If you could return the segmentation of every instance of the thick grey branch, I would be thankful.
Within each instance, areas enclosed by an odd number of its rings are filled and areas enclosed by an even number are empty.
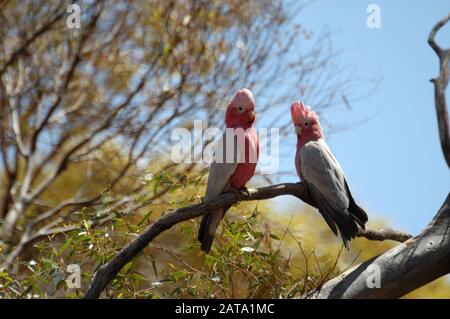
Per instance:
[[[424,231],[416,237],[412,238],[382,254],[352,268],[324,284],[320,290],[312,298],[398,298],[450,272],[450,193],[437,214]],[[377,277],[380,279],[380,287],[376,288],[372,284]]]

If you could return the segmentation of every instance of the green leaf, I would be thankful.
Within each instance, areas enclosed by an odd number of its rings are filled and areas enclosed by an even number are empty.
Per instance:
[[[141,226],[144,222],[147,222],[149,218],[153,211],[151,210],[146,214],[145,214],[143,218],[142,217],[141,221],[138,222],[137,226]]]
[[[158,273],[156,265],[156,263],[155,259],[153,255],[150,255],[152,266],[154,273],[156,278],[158,278]]]
[[[271,233],[270,236],[271,238],[277,240],[281,240],[279,237],[274,234]]]
[[[171,274],[171,276],[174,281],[178,281],[180,279],[184,277],[188,274],[186,271],[176,271]]]
[[[68,238],[63,244],[60,248],[58,252],[60,253],[58,254],[62,254],[69,246],[72,242],[72,239],[70,238]]]
[[[153,192],[155,196],[157,193],[157,191],[162,179],[162,175],[161,174],[159,175],[155,178],[154,188],[153,186]]]

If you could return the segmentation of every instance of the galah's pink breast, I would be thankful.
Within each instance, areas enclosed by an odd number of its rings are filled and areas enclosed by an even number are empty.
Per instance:
[[[256,163],[240,163],[237,167],[235,172],[232,176],[231,179],[231,186],[235,188],[243,188],[246,184],[253,176],[255,172],[256,168]]]
[[[259,155],[259,142],[255,127],[251,127],[245,134],[245,157],[244,162],[238,164],[236,169],[234,173],[231,177],[230,183],[232,187],[237,188],[243,188],[250,179],[254,176]],[[256,152],[256,157],[254,156],[254,152]]]

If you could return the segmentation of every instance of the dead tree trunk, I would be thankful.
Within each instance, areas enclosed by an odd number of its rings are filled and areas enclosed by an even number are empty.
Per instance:
[[[398,298],[450,272],[450,193],[441,208],[427,227],[418,236],[414,237],[380,255],[350,269],[344,273],[326,283],[312,298]],[[372,279],[379,277],[380,288],[374,287]]]

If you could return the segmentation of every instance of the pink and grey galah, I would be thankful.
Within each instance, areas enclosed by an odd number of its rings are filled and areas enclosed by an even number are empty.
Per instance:
[[[214,159],[210,166],[205,197],[205,200],[209,200],[224,192],[232,191],[238,194],[243,191],[246,191],[245,185],[254,176],[259,153],[259,143],[256,130],[253,125],[256,119],[255,112],[255,102],[250,90],[244,88],[237,91],[228,105],[226,110],[225,121],[227,131],[223,134],[216,147]],[[206,252],[209,252],[218,226],[229,206],[215,211],[203,216],[199,230],[198,239],[201,243],[201,249]],[[233,152],[232,156],[226,156],[229,151]],[[232,138],[228,133],[233,132]],[[233,139],[232,143],[229,142]]]
[[[343,171],[324,139],[322,129],[317,114],[303,104],[303,102],[294,102],[291,106],[291,115],[297,137],[297,148],[295,162],[297,173],[302,181],[304,182],[319,211],[335,235],[338,235],[338,229],[344,244],[348,249],[348,241],[355,237],[358,230],[358,225],[364,230],[365,224],[368,220],[368,216],[362,208],[356,204],[348,185]]]

